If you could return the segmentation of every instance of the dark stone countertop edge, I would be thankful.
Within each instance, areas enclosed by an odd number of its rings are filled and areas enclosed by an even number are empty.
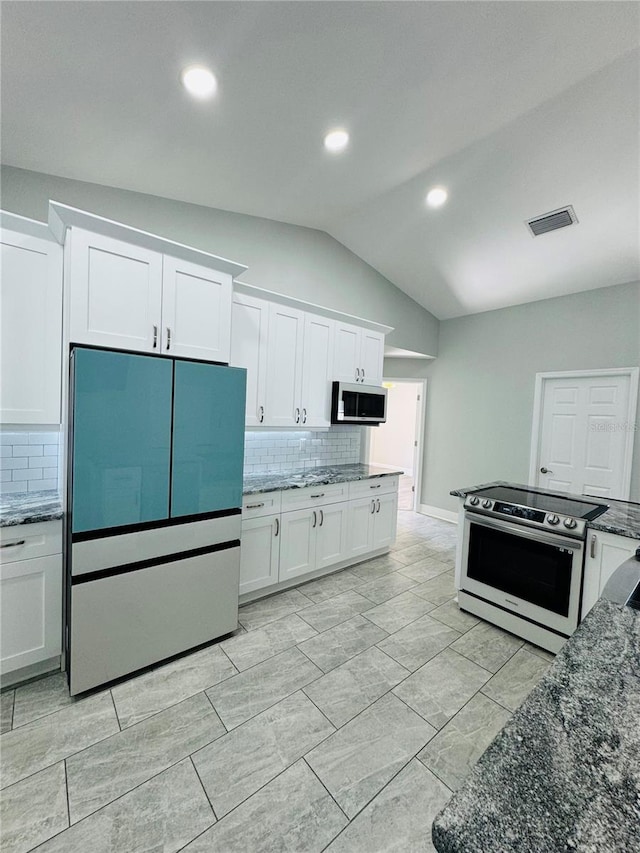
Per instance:
[[[640,504],[634,502],[610,499],[605,499],[594,496],[558,492],[536,488],[535,491],[555,497],[578,499],[607,503],[610,508],[597,519],[587,522],[587,527],[592,530],[605,532],[634,539],[640,539]],[[493,482],[451,490],[450,495],[457,497],[465,497],[470,494],[495,486],[505,486],[523,489],[532,489],[529,485],[504,481],[493,481]],[[618,517],[626,514],[627,518]]]
[[[323,469],[309,469],[305,471],[292,471],[281,474],[267,475],[248,475],[251,476],[269,478],[269,483],[262,485],[252,485],[249,479],[245,478],[243,489],[243,496],[277,491],[281,491],[312,486],[328,485],[374,478],[403,475],[404,471],[400,470],[393,470],[381,469],[374,466],[361,466],[367,468],[367,471],[353,471],[333,472],[323,475]],[[340,466],[332,466],[336,468]]]
[[[63,518],[63,511],[60,497],[57,492],[34,492],[12,495],[1,495],[0,512],[0,527],[6,527],[57,520]]]

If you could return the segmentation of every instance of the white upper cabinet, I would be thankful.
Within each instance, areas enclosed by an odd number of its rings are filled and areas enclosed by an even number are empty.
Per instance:
[[[49,226],[60,244],[65,244],[67,266],[65,270],[65,302],[68,319],[68,339],[73,343],[227,363],[230,357],[231,317],[233,276],[246,271],[244,266],[190,247],[54,202],[49,203]]]
[[[61,412],[62,289],[63,283],[62,250],[49,233],[46,225],[3,213],[0,236],[2,280],[0,298],[1,311],[0,316],[0,422],[7,424],[59,424]]]
[[[112,348],[147,352],[160,351],[162,312],[162,254],[105,236],[74,228],[70,237],[69,268],[67,278],[69,306],[69,342],[92,344]]]
[[[304,311],[273,303],[270,305],[269,320],[267,366],[266,408],[265,423],[274,427],[288,427],[300,425],[302,418],[301,393],[302,383],[302,365],[304,322]]]
[[[269,315],[269,301],[237,293],[233,295],[232,313],[230,365],[247,369],[246,426],[258,426],[265,423],[267,350]]]
[[[302,423],[308,427],[326,427],[330,426],[331,384],[333,379],[334,321],[320,316],[306,313],[304,324],[303,359],[301,401]]]
[[[164,352],[172,355],[208,361],[229,362],[230,353],[232,283],[231,276],[196,264],[165,255],[163,259],[162,282],[162,338]]]
[[[384,333],[350,324],[337,322],[335,332],[334,366],[333,370],[335,379],[342,382],[361,383],[372,385],[380,385],[382,381],[384,352]]]

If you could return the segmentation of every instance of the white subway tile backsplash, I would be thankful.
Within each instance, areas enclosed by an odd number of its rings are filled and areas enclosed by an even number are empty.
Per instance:
[[[39,430],[32,428],[28,430],[0,430],[0,452],[1,492],[8,493],[59,489],[60,451],[59,433],[50,429]]]
[[[321,467],[339,464],[357,463],[359,460],[361,427],[333,427],[322,431],[298,431],[246,432],[245,437],[245,473],[264,473],[304,468]],[[301,438],[305,440],[301,448]]]

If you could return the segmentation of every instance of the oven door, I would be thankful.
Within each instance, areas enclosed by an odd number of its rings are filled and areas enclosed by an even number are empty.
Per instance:
[[[463,540],[461,589],[528,620],[570,637],[578,625],[584,553],[584,542],[557,534],[534,530],[514,523],[499,521],[469,512],[465,515]]]

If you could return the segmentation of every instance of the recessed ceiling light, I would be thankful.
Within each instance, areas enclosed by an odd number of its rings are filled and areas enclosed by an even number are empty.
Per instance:
[[[324,141],[325,148],[332,153],[337,153],[345,149],[349,141],[349,134],[343,129],[336,129],[326,134]]]
[[[213,96],[217,89],[217,82],[215,77],[210,70],[202,66],[189,66],[183,70],[181,77],[184,86],[190,94],[197,98],[204,99]]]
[[[428,193],[426,197],[426,202],[429,207],[433,208],[437,208],[443,205],[447,201],[448,193],[444,187],[433,187]]]

